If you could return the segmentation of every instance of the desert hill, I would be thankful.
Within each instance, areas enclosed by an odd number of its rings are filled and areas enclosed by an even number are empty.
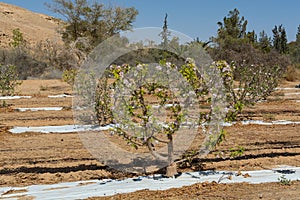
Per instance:
[[[43,14],[32,12],[26,9],[17,6],[4,3],[0,1],[0,47],[8,47],[9,43],[12,39],[12,30],[19,28],[23,35],[24,39],[29,43],[35,43],[39,41],[49,39],[57,42],[61,41],[61,38],[57,31],[62,25],[62,21],[59,20],[53,17],[48,16]]]

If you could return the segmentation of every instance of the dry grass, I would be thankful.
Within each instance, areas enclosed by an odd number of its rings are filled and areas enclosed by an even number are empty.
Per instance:
[[[293,64],[292,66],[288,66],[287,69],[287,71],[285,75],[285,79],[288,81],[293,82],[299,81],[300,80],[299,76],[300,78],[300,69],[297,69]]]

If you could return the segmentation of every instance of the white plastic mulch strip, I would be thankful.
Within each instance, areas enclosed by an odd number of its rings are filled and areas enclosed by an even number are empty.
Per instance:
[[[300,122],[291,121],[283,120],[274,121],[270,122],[266,122],[259,120],[248,120],[240,122],[244,125],[254,124],[257,125],[291,125],[300,124]]]
[[[0,100],[7,100],[22,99],[28,99],[33,97],[31,96],[0,96]],[[61,94],[59,95],[49,95],[48,98],[61,98],[74,97],[71,95],[65,94]]]
[[[87,125],[72,125],[52,126],[28,127],[15,127],[9,130],[11,133],[18,134],[29,132],[48,133],[69,133],[73,132],[90,131],[103,131],[110,130],[117,126],[114,124],[110,124],[105,126]],[[258,120],[248,120],[246,121],[242,121],[241,124],[244,125],[254,124],[255,125],[295,125],[300,124],[300,122],[289,121],[283,120],[274,121],[270,122],[266,122]],[[225,126],[231,126],[235,124],[237,124],[237,122],[230,122],[232,123],[226,122],[224,122],[220,125]],[[183,124],[183,127],[189,127],[189,125],[187,124]]]
[[[168,108],[173,106],[177,104],[165,104],[164,106],[158,105],[152,105],[152,108],[156,108],[155,109],[163,107]]]
[[[243,91],[245,89],[243,88],[235,88],[232,90],[237,91]]]
[[[292,167],[286,166],[284,167],[270,170],[242,171],[242,173],[226,171],[205,171],[185,173],[176,178],[166,178],[161,175],[145,176],[134,178],[130,178],[123,180],[110,180],[112,179],[70,182],[48,185],[33,185],[25,187],[6,187],[0,188],[0,198],[7,198],[30,197],[34,199],[41,199],[45,200],[50,199],[82,199],[99,196],[111,196],[116,194],[133,192],[146,189],[153,190],[166,190],[172,188],[178,188],[204,182],[233,183],[239,183],[246,182],[252,184],[266,183],[273,182],[278,182],[282,179],[286,180],[295,181],[300,180],[300,167]]]
[[[294,93],[286,93],[283,95],[287,96],[296,95],[300,95],[300,92],[296,92]]]
[[[237,123],[238,122],[223,122],[219,125],[223,126],[228,127],[226,126],[231,126]],[[204,125],[211,125],[211,123],[204,123]]]
[[[0,96],[0,100],[7,100],[22,99],[28,99],[33,97],[31,96]]]
[[[65,125],[61,126],[50,126],[30,127],[15,127],[9,130],[9,132],[16,134],[18,134],[28,132],[48,133],[69,133],[73,132],[90,131],[102,131],[109,130],[114,127],[113,126],[113,125],[102,126],[86,125]]]
[[[293,88],[275,88],[275,90],[295,90],[300,89],[295,87]],[[245,89],[243,88],[234,88],[234,91],[238,91],[239,90],[243,91]]]
[[[16,108],[15,110],[22,112],[31,111],[60,111],[64,108],[62,107],[40,107],[36,108]]]
[[[293,88],[275,88],[275,90],[295,90],[300,89],[295,87]]]
[[[61,94],[59,95],[49,95],[48,98],[61,98],[74,97],[71,95],[65,94]]]
[[[281,120],[273,121],[269,122],[265,122],[261,120],[244,120],[246,121],[241,121],[241,124],[244,125],[251,125],[249,124],[258,125],[293,125],[300,124],[300,122],[293,121]],[[236,124],[239,122],[224,122],[220,125],[227,127],[225,126],[231,126]],[[206,125],[205,123],[204,125]]]

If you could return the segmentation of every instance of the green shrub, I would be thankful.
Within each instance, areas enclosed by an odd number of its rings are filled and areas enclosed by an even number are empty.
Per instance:
[[[235,148],[230,148],[230,157],[233,158],[241,156],[244,154],[245,148],[242,146],[238,146]]]
[[[62,79],[65,83],[66,82],[72,86],[74,85],[75,78],[77,74],[77,70],[75,69],[67,69],[69,70],[64,70],[62,75]]]
[[[22,82],[18,80],[18,74],[16,68],[16,66],[10,65],[1,65],[0,63],[0,94],[5,96],[14,95],[16,86],[20,85]]]
[[[14,29],[13,32],[13,41],[9,43],[10,46],[14,48],[18,47],[19,46],[24,44],[25,42],[24,38],[23,37],[23,33],[19,31],[21,30],[18,28],[16,29]]]

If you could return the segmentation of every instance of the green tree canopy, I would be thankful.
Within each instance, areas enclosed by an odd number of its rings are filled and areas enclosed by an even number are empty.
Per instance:
[[[297,65],[295,66],[300,66],[300,24],[297,29],[296,37],[296,41],[292,42],[291,42],[288,44],[289,52],[290,57],[293,63]]]
[[[122,31],[130,30],[135,19],[138,13],[136,9],[132,7],[128,8],[115,7],[111,7],[107,8],[102,4],[97,1],[93,1],[93,3],[90,3],[86,0],[53,0],[53,4],[46,4],[50,10],[61,15],[66,19],[67,23],[65,27],[62,31],[62,37],[65,43],[69,44],[81,38],[87,39],[89,45],[93,47],[95,46],[107,38]],[[79,48],[84,44],[81,43],[77,43]]]
[[[273,30],[272,28],[273,36],[273,48],[279,52],[279,53],[284,54],[288,53],[287,36],[285,29],[282,25],[279,25],[277,28],[276,24]]]
[[[296,40],[297,45],[300,46],[300,24],[297,29]]]
[[[219,22],[217,23],[219,27],[218,30],[218,34],[216,38],[212,38],[212,39],[215,43],[216,44],[221,47],[231,45],[237,41],[238,39],[242,39],[246,38],[247,34],[246,31],[248,21],[243,17],[239,17],[240,12],[236,9],[235,9],[231,11],[230,10],[228,16],[223,18],[223,22]],[[250,33],[249,35],[251,39],[251,37]]]
[[[268,36],[264,30],[260,32],[258,42],[258,46],[263,52],[267,53],[271,51],[272,46],[271,42],[271,38],[269,37]]]

